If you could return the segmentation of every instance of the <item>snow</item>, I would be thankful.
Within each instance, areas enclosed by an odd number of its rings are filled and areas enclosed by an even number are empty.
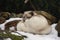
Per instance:
[[[11,21],[18,20],[22,20],[22,18],[10,18],[10,19],[5,21],[3,24],[0,24],[0,27],[3,31],[5,26],[4,25],[9,22]]]
[[[58,33],[55,29],[55,28],[57,24],[53,24],[51,25],[52,29],[52,32],[48,35],[40,35],[36,34],[36,35],[31,33],[27,33],[19,31],[16,32],[21,33],[19,34],[12,32],[12,34],[18,35],[22,34],[20,35],[26,35],[28,37],[23,40],[60,40],[60,39],[57,35],[59,34],[56,33]],[[10,19],[5,22],[5,23],[1,24],[0,25],[0,29],[1,27],[3,31],[4,28],[4,25],[6,25],[4,24],[10,21],[17,20],[22,20],[22,18],[10,18]],[[11,40],[9,37],[8,39],[4,39],[7,40]]]

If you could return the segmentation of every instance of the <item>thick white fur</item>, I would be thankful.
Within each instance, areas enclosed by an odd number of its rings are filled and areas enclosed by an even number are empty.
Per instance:
[[[49,25],[47,20],[44,16],[40,15],[38,16],[33,16],[29,19],[25,19],[27,20],[24,22],[20,21],[17,25],[17,31],[22,31],[30,33],[41,34],[49,34],[51,32],[51,28],[50,25]]]

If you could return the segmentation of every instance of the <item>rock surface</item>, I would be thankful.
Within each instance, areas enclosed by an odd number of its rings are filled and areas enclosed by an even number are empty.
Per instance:
[[[1,12],[0,15],[0,17],[2,17],[6,19],[9,19],[11,15],[9,12]]]
[[[5,18],[1,17],[0,18],[0,24],[4,23],[6,21]]]

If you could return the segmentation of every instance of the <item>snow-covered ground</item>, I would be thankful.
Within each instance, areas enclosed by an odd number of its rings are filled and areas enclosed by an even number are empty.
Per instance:
[[[3,31],[5,26],[4,25],[9,22],[15,20],[22,20],[22,18],[9,18],[11,19],[7,20],[2,24],[0,24],[0,27]]]
[[[51,25],[52,29],[52,32],[48,35],[37,35],[36,33],[36,35],[29,33],[22,32],[20,31],[16,31],[19,33],[23,35],[25,35],[29,38],[25,38],[24,40],[60,40],[60,38],[56,35],[58,35],[56,30],[55,29],[55,28],[57,24],[53,24]],[[0,29],[1,27],[3,31],[4,28],[4,25],[6,25],[4,24],[10,21],[17,20],[22,20],[22,18],[10,18],[10,19],[5,22],[5,23],[1,24],[0,25]],[[20,34],[14,33],[11,34],[19,35]],[[9,40],[11,39],[6,39]]]

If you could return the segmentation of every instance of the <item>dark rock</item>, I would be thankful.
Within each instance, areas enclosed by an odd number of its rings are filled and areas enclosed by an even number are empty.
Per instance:
[[[4,23],[6,21],[5,18],[1,17],[0,18],[0,24]]]
[[[11,18],[16,18],[16,13],[11,13]]]
[[[15,16],[20,18],[23,17],[23,13],[20,13]]]
[[[58,33],[58,37],[60,37],[60,33]]]
[[[60,19],[57,24],[56,29],[58,32],[58,36],[60,36]]]
[[[6,19],[9,19],[11,15],[9,12],[1,12],[0,15],[0,17],[2,17]]]
[[[56,29],[60,34],[60,20],[59,20],[56,27]]]
[[[11,13],[11,18],[21,18],[23,15],[23,13],[17,13],[19,14],[13,13]]]
[[[1,36],[0,39],[0,40],[4,40]]]

